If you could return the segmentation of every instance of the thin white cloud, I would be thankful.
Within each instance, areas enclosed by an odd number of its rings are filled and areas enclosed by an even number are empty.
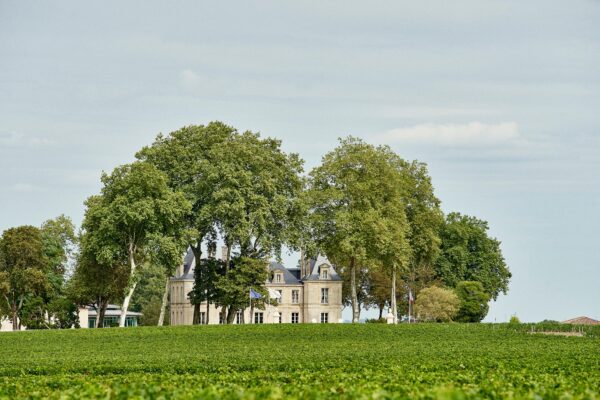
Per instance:
[[[513,122],[506,122],[495,124],[489,124],[478,122],[470,122],[463,124],[437,124],[431,123],[421,124],[410,127],[404,127],[393,129],[384,133],[380,137],[384,142],[391,143],[406,143],[445,146],[484,146],[504,144],[514,144],[521,140],[517,123]]]
[[[0,131],[0,146],[43,146],[53,144],[53,141],[45,138],[33,137],[27,136],[18,132],[12,131],[5,132]]]

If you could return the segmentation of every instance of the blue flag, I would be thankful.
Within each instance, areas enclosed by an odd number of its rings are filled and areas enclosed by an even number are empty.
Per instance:
[[[262,295],[258,293],[252,289],[250,289],[250,299],[255,299],[262,298]]]

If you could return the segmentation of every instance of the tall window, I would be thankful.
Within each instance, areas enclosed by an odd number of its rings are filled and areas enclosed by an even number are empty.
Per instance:
[[[219,324],[224,324],[225,320],[224,322],[224,314],[223,312],[219,312]]]
[[[321,321],[319,322],[324,323],[328,323],[328,313],[321,313]]]
[[[294,304],[298,304],[299,302],[299,290],[292,290],[292,303]]]
[[[206,312],[200,312],[199,315],[199,324],[205,324],[206,322]]]
[[[282,279],[281,275],[282,274],[279,273],[275,274],[275,282],[277,283],[281,283]]]
[[[263,324],[264,320],[263,319],[263,313],[261,312],[255,312],[254,319],[254,323],[257,324]]]
[[[280,304],[282,303],[283,297],[282,290],[277,290],[277,291],[279,294],[279,298],[277,299],[277,303]]]
[[[323,268],[321,271],[321,279],[328,279],[328,270],[327,268]]]
[[[324,304],[328,304],[328,292],[329,294],[328,288],[322,288],[321,291],[321,303]]]
[[[282,323],[282,318],[283,320],[282,316],[282,313],[279,313],[277,321],[278,323]]]
[[[291,315],[291,323],[292,323],[296,324],[299,323],[299,313],[295,312],[294,311]]]
[[[242,324],[243,322],[243,315],[241,310],[236,312],[236,324]]]

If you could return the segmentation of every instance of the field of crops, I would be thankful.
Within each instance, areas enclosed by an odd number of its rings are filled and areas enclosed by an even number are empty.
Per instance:
[[[600,398],[600,337],[598,330],[589,329],[585,337],[533,335],[526,328],[517,329],[504,325],[424,324],[392,326],[375,324],[351,325],[273,325],[211,326],[22,332],[0,334],[0,398],[93,398],[116,399],[143,398],[249,398],[446,398],[451,399],[474,398]]]

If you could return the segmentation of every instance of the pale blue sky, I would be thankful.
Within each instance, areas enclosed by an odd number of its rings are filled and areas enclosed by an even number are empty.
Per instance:
[[[492,304],[488,320],[506,321],[514,312],[523,320],[562,319],[583,315],[600,319],[600,234],[600,5],[600,1],[559,1],[351,2],[228,1],[228,6],[197,2],[102,2],[84,4],[76,1],[30,2],[0,0],[0,230],[20,224],[38,224],[63,212],[80,223],[84,198],[98,191],[100,171],[131,161],[136,150],[152,141],[158,132],[168,132],[185,125],[221,120],[242,129],[252,129],[282,139],[286,150],[301,153],[309,169],[318,163],[322,155],[335,146],[337,137],[353,134],[373,143],[388,143],[403,157],[427,162],[444,211],[458,211],[489,220],[492,235],[498,237],[513,275],[509,293]]]

